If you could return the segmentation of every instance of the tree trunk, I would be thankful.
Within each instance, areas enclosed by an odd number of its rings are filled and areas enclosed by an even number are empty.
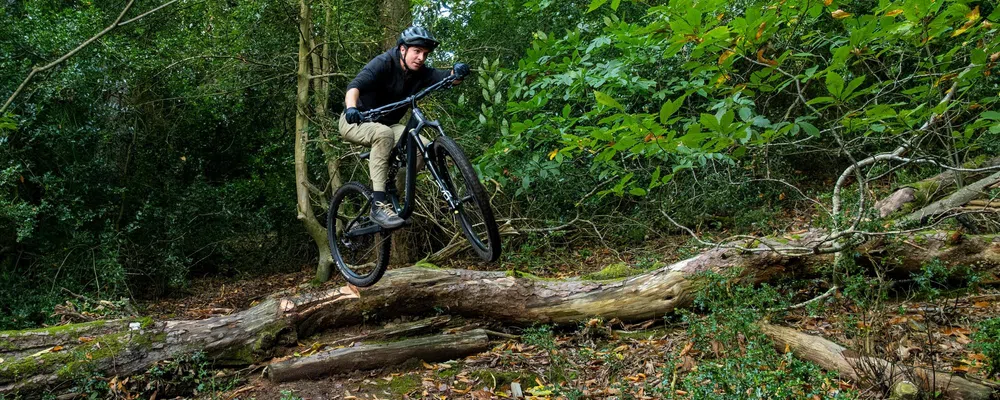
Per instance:
[[[519,276],[502,271],[476,271],[413,267],[389,270],[379,283],[359,293],[352,286],[270,299],[250,309],[230,315],[195,321],[103,321],[38,330],[0,333],[0,395],[54,386],[72,380],[76,371],[93,371],[124,376],[146,370],[155,362],[198,350],[204,351],[220,364],[248,364],[271,357],[273,348],[330,327],[344,326],[368,319],[385,319],[400,315],[426,314],[445,309],[451,314],[487,318],[511,324],[572,323],[596,317],[617,318],[626,322],[658,318],[690,303],[696,294],[701,272],[741,269],[740,280],[759,282],[798,273],[809,273],[830,262],[831,254],[792,257],[768,251],[754,253],[716,247],[699,255],[641,275],[610,281],[548,280]],[[870,245],[858,259],[879,258],[903,269],[918,267],[925,260],[937,258],[949,266],[953,263],[981,267],[1000,266],[1000,246],[989,236],[966,236],[958,243],[948,244],[952,236],[946,232],[900,238],[902,242],[919,243],[918,247],[896,242],[885,242],[880,249]],[[815,230],[789,242],[807,243],[823,233]]]
[[[984,194],[986,188],[1000,181],[1000,172],[997,172],[980,180],[961,188],[945,198],[935,202],[897,221],[897,225],[905,225],[911,223],[923,223],[930,218],[943,214],[963,205],[971,200]]]
[[[952,188],[962,186],[963,182],[980,179],[986,175],[982,173],[973,173],[948,170],[935,176],[905,186],[897,190],[890,196],[876,203],[875,207],[883,218],[901,209],[909,203],[914,202],[921,204],[926,204],[941,194],[950,193]],[[1000,165],[1000,156],[970,167],[980,168]]]
[[[889,387],[894,387],[899,383],[906,381],[914,382],[923,390],[930,392],[939,391],[948,398],[970,400],[989,400],[994,392],[993,388],[948,373],[921,368],[895,364],[885,360],[859,354],[824,338],[801,333],[794,329],[762,323],[760,327],[765,334],[773,340],[776,349],[783,351],[787,348],[799,358],[812,362],[829,371],[836,371],[852,380],[874,380],[887,383]]]
[[[313,211],[310,190],[314,186],[309,182],[307,152],[308,147],[310,67],[309,45],[312,34],[310,12],[309,7],[305,0],[300,0],[299,31],[299,45],[297,79],[295,148],[294,150],[297,199],[297,217],[303,224],[306,230],[316,243],[318,250],[318,260],[316,280],[322,282],[329,280],[331,273],[331,267],[332,259],[328,244],[325,228],[318,222]]]
[[[315,377],[324,375],[379,368],[390,365],[397,365],[414,358],[429,362],[436,362],[457,359],[487,350],[490,345],[486,332],[480,329],[448,335],[439,335],[382,344],[373,344],[337,349],[305,357],[292,359],[271,364],[268,368],[268,376],[272,381],[281,382]]]
[[[401,32],[412,23],[412,15],[410,9],[410,0],[381,0],[380,13],[379,21],[383,29],[382,46],[386,49],[394,47]]]

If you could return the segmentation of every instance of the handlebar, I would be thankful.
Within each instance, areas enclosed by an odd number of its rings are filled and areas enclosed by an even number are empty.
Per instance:
[[[362,121],[367,122],[372,122],[377,120],[383,116],[389,113],[405,107],[409,107],[414,104],[419,100],[425,97],[431,93],[438,90],[452,88],[454,81],[464,79],[468,74],[460,75],[457,70],[453,74],[413,95],[399,101],[377,108],[362,112]]]

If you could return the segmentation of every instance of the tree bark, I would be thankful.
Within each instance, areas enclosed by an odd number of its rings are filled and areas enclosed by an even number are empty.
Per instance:
[[[309,122],[310,50],[309,43],[311,42],[312,30],[309,6],[305,0],[300,0],[299,31],[299,45],[297,79],[295,148],[294,150],[297,199],[297,217],[303,224],[306,230],[313,239],[319,251],[316,280],[322,283],[330,279],[332,259],[329,247],[325,228],[318,222],[313,211],[309,188],[311,184],[308,177],[308,162],[307,158]]]
[[[403,315],[429,314],[443,309],[454,315],[489,318],[509,324],[572,323],[598,317],[628,322],[658,318],[690,303],[698,290],[700,272],[740,270],[738,278],[749,284],[800,273],[811,273],[830,262],[832,254],[791,256],[768,251],[750,252],[716,247],[699,255],[647,273],[618,280],[592,281],[577,279],[551,280],[520,276],[503,271],[476,271],[413,267],[389,270],[379,283],[360,292],[351,287],[273,298],[243,312],[197,321],[101,321],[39,330],[0,332],[0,395],[54,386],[72,380],[76,371],[95,371],[124,376],[146,370],[156,362],[194,351],[203,351],[220,364],[248,364],[270,358],[275,347],[327,328]],[[930,233],[861,249],[859,259],[880,259],[901,269],[916,268],[928,259],[939,259],[947,265],[957,264],[980,267],[1000,266],[1000,245],[990,236],[965,236],[956,244],[949,233]],[[822,237],[824,232],[814,231],[787,241],[800,245]]]
[[[986,188],[1000,181],[1000,172],[997,172],[964,187],[956,191],[947,197],[933,203],[904,217],[897,221],[897,225],[904,225],[912,223],[922,223],[930,218],[943,214],[963,205],[971,200],[984,194]]]
[[[962,186],[967,180],[977,180],[984,177],[984,173],[971,173],[952,170],[948,170],[935,176],[902,187],[886,198],[876,203],[875,207],[883,218],[888,216],[895,212],[900,210],[909,203],[917,202],[925,205],[940,194],[949,193],[952,188]],[[1000,157],[996,157],[983,163],[974,165],[974,167],[987,167],[1000,165]]]
[[[462,358],[468,355],[482,352],[488,349],[489,343],[486,332],[480,329],[448,335],[439,335],[382,344],[374,344],[338,349],[305,357],[292,359],[271,364],[268,368],[268,376],[272,381],[281,382],[316,377],[324,375],[379,368],[389,365],[397,365],[414,358],[429,362],[436,362]]]
[[[385,49],[394,47],[401,32],[412,23],[412,17],[409,0],[381,0],[380,9],[380,16],[379,20],[383,30],[382,44]]]
[[[897,364],[881,359],[859,354],[824,338],[801,333],[794,329],[762,323],[760,328],[774,343],[776,349],[783,351],[787,348],[799,358],[812,362],[829,371],[836,371],[852,380],[876,380],[889,383],[890,388],[903,381],[913,381],[924,390],[930,392],[939,391],[948,398],[970,400],[989,400],[994,392],[994,388],[943,372]]]

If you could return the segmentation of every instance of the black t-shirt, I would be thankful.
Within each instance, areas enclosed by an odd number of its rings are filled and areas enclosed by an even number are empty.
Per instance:
[[[422,66],[421,70],[406,72],[400,64],[400,51],[397,47],[389,50],[373,59],[365,66],[348,86],[347,90],[354,88],[359,89],[360,95],[357,107],[360,111],[365,111],[379,107],[402,100],[433,84],[438,82],[450,75],[451,69],[436,69]],[[387,125],[397,124],[408,110],[404,108],[386,115],[375,121]]]

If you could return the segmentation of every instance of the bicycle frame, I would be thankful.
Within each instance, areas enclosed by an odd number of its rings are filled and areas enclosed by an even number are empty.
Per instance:
[[[390,197],[400,217],[406,220],[412,213],[417,171],[417,157],[422,157],[425,167],[431,174],[440,192],[448,203],[450,212],[455,210],[459,204],[445,185],[440,172],[435,164],[431,148],[423,143],[419,134],[426,129],[436,131],[439,137],[446,136],[439,122],[435,120],[428,120],[419,108],[414,104],[411,113],[411,118],[407,126],[406,135],[402,136],[390,155],[390,159],[397,163],[399,155],[405,154],[406,179],[404,184],[405,194],[400,205],[396,187],[392,183],[395,179],[395,173],[390,173],[387,184],[387,193]]]

